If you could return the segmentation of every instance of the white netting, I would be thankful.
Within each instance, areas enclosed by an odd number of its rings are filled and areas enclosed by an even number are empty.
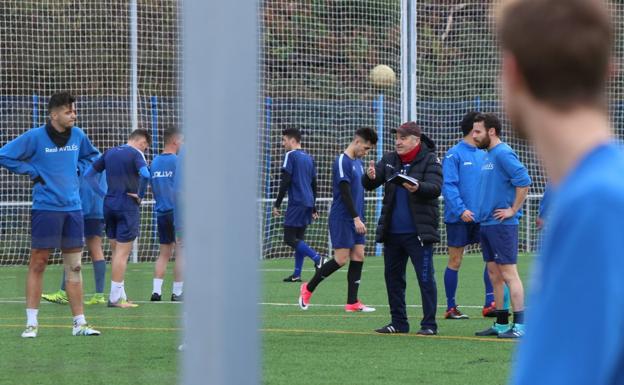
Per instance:
[[[393,146],[388,128],[398,125],[400,116],[400,81],[384,91],[372,87],[368,74],[376,65],[383,64],[390,66],[400,79],[400,3],[396,1],[378,0],[356,1],[302,1],[268,0],[261,3],[260,12],[261,36],[260,58],[261,88],[259,140],[259,187],[263,201],[259,208],[262,255],[266,258],[291,256],[291,251],[282,242],[282,218],[271,218],[270,209],[278,191],[281,165],[285,152],[281,145],[281,129],[292,127],[300,128],[303,132],[302,145],[316,160],[318,175],[320,220],[307,229],[306,238],[311,246],[322,253],[328,253],[327,215],[331,200],[331,168],[334,158],[344,151],[358,127],[369,126],[379,129],[384,121],[380,144],[386,151]],[[369,201],[367,213],[369,228],[374,229],[375,201]],[[375,159],[378,152],[372,150],[368,158]],[[373,237],[369,237],[369,250],[373,245]]]
[[[60,0],[16,0],[0,2],[0,83],[2,87],[0,98],[0,146],[29,129],[45,123],[47,98],[54,92],[67,90],[77,95],[78,123],[101,151],[125,142],[132,127],[132,55],[131,44],[132,28],[130,2],[119,0],[101,1],[77,0],[69,2]],[[177,124],[180,117],[178,73],[180,54],[179,1],[171,0],[154,2],[143,0],[137,2],[138,70],[138,126],[151,130],[157,142],[148,155],[148,162],[153,158],[153,153],[161,150],[163,127]],[[13,175],[2,169],[0,175],[0,264],[23,263],[29,254],[30,244],[30,183],[26,177]],[[142,211],[142,231],[138,250],[140,259],[150,259],[157,256],[157,241],[151,205],[148,201]]]
[[[260,52],[261,86],[259,147],[260,193],[263,203],[259,207],[262,255],[266,258],[291,256],[291,251],[282,244],[281,219],[270,218],[269,207],[277,194],[280,164],[284,152],[280,145],[280,130],[286,127],[302,127],[304,132],[303,145],[317,160],[319,172],[322,219],[307,231],[310,244],[325,253],[328,248],[326,217],[331,198],[331,160],[344,149],[356,127],[362,124],[378,128],[379,109],[376,101],[379,95],[368,81],[368,73],[376,64],[387,64],[395,70],[398,76],[397,86],[384,92],[383,117],[383,151],[391,150],[393,145],[389,130],[400,121],[401,20],[408,12],[401,14],[402,0],[333,1],[308,1],[264,0],[261,7],[260,22],[261,27]],[[440,157],[462,137],[458,125],[464,113],[471,109],[496,113],[504,119],[504,139],[513,147],[529,170],[533,183],[520,227],[520,248],[524,251],[534,251],[538,235],[534,223],[545,182],[544,174],[534,153],[528,144],[514,136],[502,110],[498,92],[498,76],[499,56],[491,29],[490,1],[467,1],[409,0],[403,3],[415,7],[416,44],[410,45],[408,50],[415,50],[416,80],[416,116],[425,133],[435,140]],[[618,137],[623,135],[624,106],[621,101],[623,75],[617,75],[612,84],[612,113]],[[376,194],[368,194],[368,224],[372,231],[376,219]],[[623,6],[618,2],[611,6],[616,16],[618,42],[622,35],[622,24],[619,19]],[[445,252],[446,234],[441,223],[442,240],[435,252]],[[368,255],[378,252],[369,236]],[[622,46],[618,43],[616,57],[622,59]],[[377,158],[378,152],[371,152],[370,157]],[[414,52],[402,52],[408,57]]]

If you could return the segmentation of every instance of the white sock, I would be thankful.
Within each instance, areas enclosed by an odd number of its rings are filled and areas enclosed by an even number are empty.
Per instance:
[[[125,281],[122,281],[121,284],[122,285],[121,290],[121,298],[125,301],[127,301],[127,295],[125,291]]]
[[[152,292],[161,295],[162,293],[162,289],[163,279],[155,278],[153,280],[153,288]]]
[[[172,293],[176,295],[177,296],[181,295],[183,291],[183,282],[174,282],[173,285]]]
[[[86,321],[83,313],[79,315],[73,317],[73,322],[74,326],[78,326],[86,324]]]
[[[109,301],[113,303],[118,302],[121,297],[123,288],[123,282],[124,281],[120,282],[111,281],[111,289],[109,297]]]
[[[27,320],[27,326],[38,326],[38,322],[37,317],[38,313],[38,309],[31,309],[27,308],[26,310]]]

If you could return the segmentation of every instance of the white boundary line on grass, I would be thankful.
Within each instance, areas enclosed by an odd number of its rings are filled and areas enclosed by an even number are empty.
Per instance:
[[[25,298],[15,297],[13,298],[0,298],[0,304],[22,304],[25,302]],[[257,305],[266,306],[284,307],[293,306],[293,307],[300,306],[296,303],[283,303],[265,302],[261,302]],[[133,303],[146,304],[182,304],[182,302],[164,301],[155,302],[149,301],[132,301]],[[314,307],[344,307],[344,304],[310,304]],[[468,308],[481,309],[483,306],[471,305],[461,305],[462,308]],[[383,307],[387,308],[388,304],[369,304],[370,306],[377,307]],[[409,308],[421,308],[423,305],[405,305]],[[56,304],[44,301],[41,301],[41,304]],[[446,305],[438,305],[438,308],[446,308]]]

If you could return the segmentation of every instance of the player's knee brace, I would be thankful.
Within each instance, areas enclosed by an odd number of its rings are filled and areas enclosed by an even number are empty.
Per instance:
[[[63,258],[64,268],[66,276],[66,280],[70,282],[82,282],[81,263],[82,252],[77,252],[73,253],[63,253]]]

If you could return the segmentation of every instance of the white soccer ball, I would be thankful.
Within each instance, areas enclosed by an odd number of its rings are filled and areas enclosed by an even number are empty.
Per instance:
[[[370,80],[372,84],[376,87],[381,88],[388,88],[394,85],[396,79],[396,75],[393,69],[386,65],[381,64],[373,68],[370,74]]]

